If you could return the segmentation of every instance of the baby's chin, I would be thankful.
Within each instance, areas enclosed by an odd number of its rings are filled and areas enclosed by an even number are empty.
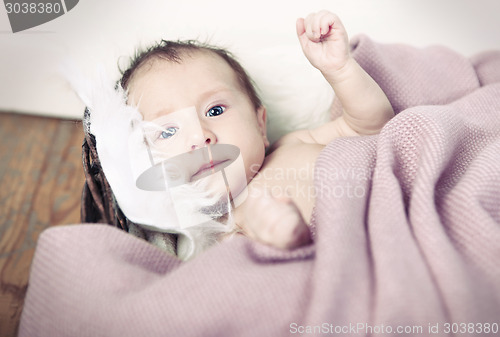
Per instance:
[[[222,199],[228,200],[229,199],[235,199],[246,190],[248,183],[254,177],[246,175],[242,168],[229,166],[223,170],[213,173],[194,183],[200,185],[203,190],[209,195],[213,197],[218,196]]]

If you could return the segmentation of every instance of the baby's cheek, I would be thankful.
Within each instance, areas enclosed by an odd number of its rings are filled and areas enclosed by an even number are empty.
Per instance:
[[[243,156],[244,163],[247,179],[248,182],[252,180],[257,174],[261,170],[265,157],[265,153],[263,150],[262,153],[254,152],[252,156],[246,156],[248,157]]]
[[[250,166],[246,165],[245,171],[246,170],[247,183],[249,183],[257,174],[260,171],[261,165],[262,167],[261,163],[252,163]]]

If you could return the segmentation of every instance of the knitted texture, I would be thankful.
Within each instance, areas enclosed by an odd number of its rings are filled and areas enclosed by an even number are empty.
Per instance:
[[[445,323],[498,323],[500,314],[500,52],[488,52],[469,59],[441,47],[419,49],[403,45],[382,45],[360,35],[354,41],[353,55],[383,88],[398,113],[377,136],[335,139],[321,152],[315,167],[316,202],[312,226],[315,243],[290,251],[277,250],[239,236],[212,248],[194,260],[184,263],[141,240],[109,226],[87,225],[60,227],[45,231],[40,237],[34,260],[20,328],[20,336],[286,336],[302,331],[306,335],[323,335],[326,329],[344,336],[394,336],[398,327],[422,327],[409,335],[431,335],[429,327],[439,325],[439,336],[445,335]],[[463,335],[477,335],[466,331]]]

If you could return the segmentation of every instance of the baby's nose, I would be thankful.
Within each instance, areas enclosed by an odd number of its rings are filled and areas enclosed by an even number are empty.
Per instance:
[[[194,144],[191,146],[191,150],[194,150],[204,146],[205,145],[210,145],[211,143],[211,139],[209,138],[207,138],[202,146],[199,145],[201,144]]]
[[[213,145],[217,142],[216,140],[216,136],[211,132],[205,129],[202,137],[198,137],[191,145],[191,150],[193,150],[209,145]]]

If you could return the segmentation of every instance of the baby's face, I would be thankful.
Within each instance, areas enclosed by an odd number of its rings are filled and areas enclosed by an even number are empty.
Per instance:
[[[247,94],[239,85],[234,70],[216,54],[202,51],[187,55],[183,55],[180,63],[157,59],[152,60],[138,69],[129,84],[129,104],[137,106],[145,121],[154,122],[162,127],[164,131],[157,133],[153,141],[168,149],[167,158],[205,147],[206,145],[229,144],[239,148],[245,169],[247,183],[251,180],[258,168],[262,165],[265,155],[265,149],[269,144],[266,137],[265,110],[262,106],[256,111]]]

